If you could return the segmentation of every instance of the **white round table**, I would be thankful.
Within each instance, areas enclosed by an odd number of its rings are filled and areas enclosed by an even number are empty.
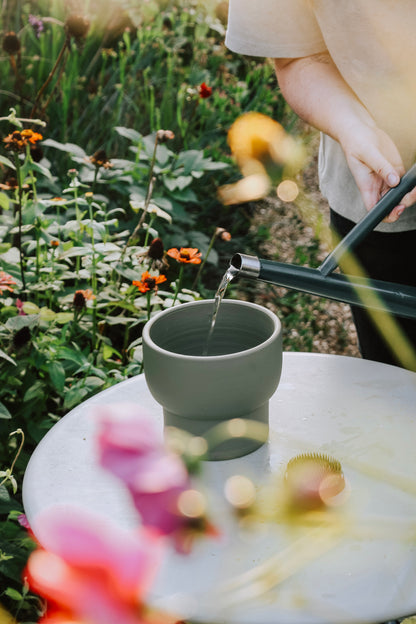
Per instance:
[[[318,546],[323,534],[303,536],[305,554],[290,527],[283,525],[258,527],[254,530],[240,530],[224,515],[225,528],[221,539],[201,539],[188,557],[171,552],[164,562],[152,595],[155,604],[180,610],[180,616],[199,622],[242,624],[350,624],[361,622],[381,622],[416,612],[416,374],[396,367],[349,357],[303,353],[284,353],[281,383],[270,402],[270,437],[268,443],[250,455],[234,460],[205,463],[201,484],[220,501],[226,479],[233,474],[243,474],[260,484],[269,474],[282,472],[288,460],[299,453],[314,452],[329,454],[340,461],[349,487],[350,496],[339,512],[352,521],[346,537],[318,557],[307,557],[312,544]],[[133,527],[139,523],[137,513],[121,483],[97,464],[95,447],[96,407],[103,404],[136,403],[154,419],[162,437],[163,425],[162,409],[149,394],[144,375],[140,375],[103,391],[71,411],[46,434],[33,454],[26,470],[23,487],[24,508],[30,523],[35,524],[38,512],[52,505],[69,506],[75,505],[98,512],[124,526]],[[272,563],[283,580],[269,591],[250,598],[252,584],[244,585],[244,575],[257,574],[262,566]],[[234,602],[227,599],[224,587],[238,578]],[[300,558],[302,563],[295,571],[283,573],[284,565]],[[220,521],[225,513],[220,504],[217,511]]]

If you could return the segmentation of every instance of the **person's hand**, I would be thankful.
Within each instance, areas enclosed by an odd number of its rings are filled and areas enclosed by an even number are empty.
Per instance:
[[[348,164],[363,198],[366,207],[369,211],[383,195],[392,187],[397,185],[405,171],[400,155],[394,143],[386,133],[375,126],[360,125],[344,134],[341,144],[347,159]],[[416,202],[416,187],[404,196],[399,205],[394,208],[384,221],[390,223],[396,222],[405,209]]]

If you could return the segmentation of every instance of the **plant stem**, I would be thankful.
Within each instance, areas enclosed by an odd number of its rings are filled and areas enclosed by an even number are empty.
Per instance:
[[[154,184],[156,179],[153,175],[154,168],[156,160],[156,156],[158,141],[158,136],[156,132],[156,134],[152,158],[150,165],[149,174],[148,185],[145,202],[142,214],[133,232],[128,239],[121,255],[121,261],[124,257],[125,252],[130,242],[136,238],[142,226],[147,214],[147,212],[153,192]]]
[[[60,51],[53,67],[47,78],[39,90],[36,96],[35,101],[30,114],[29,117],[32,118],[34,117],[38,108],[40,100],[45,90],[51,81],[61,61],[64,57],[65,52],[69,47],[70,41],[69,37],[66,37],[63,45]]]
[[[8,472],[8,475],[0,482],[0,486],[2,486],[11,476],[12,478],[14,468],[18,458],[23,448],[25,440],[25,436],[23,431],[20,427],[18,429],[10,433],[9,436],[15,435],[16,434],[20,434],[21,438],[21,441],[18,449],[11,465],[7,472]]]
[[[88,201],[90,221],[91,236],[92,258],[92,262],[91,281],[93,294],[97,297],[97,288],[96,259],[95,240],[94,236],[93,223],[94,223],[93,219],[92,200]],[[95,350],[96,343],[97,325],[97,320],[96,297],[93,301],[92,312],[93,321],[92,336],[92,349]]]
[[[198,271],[196,275],[193,283],[192,288],[195,288],[198,282],[200,276],[202,272],[204,266],[212,249],[214,243],[218,233],[218,230],[216,229],[213,234],[210,241],[207,251],[203,260],[199,267]]]
[[[150,229],[155,219],[155,216],[152,217],[154,218],[151,218],[147,227],[145,237],[144,243],[144,247],[146,247],[148,245],[148,241],[150,233]]]
[[[18,200],[17,204],[18,218],[18,225],[17,246],[19,250],[19,255],[20,267],[22,286],[23,294],[26,290],[26,286],[24,270],[24,256],[22,246],[22,209],[23,187],[23,183],[22,176],[18,154],[15,154],[15,163],[17,176],[18,186]]]
[[[152,291],[148,291],[147,294],[147,320],[150,320],[151,312],[151,301]]]
[[[184,265],[182,264],[181,263],[180,271],[178,276],[176,288],[172,304],[172,308],[173,307],[175,303],[180,290],[181,285],[183,276],[184,269]]]

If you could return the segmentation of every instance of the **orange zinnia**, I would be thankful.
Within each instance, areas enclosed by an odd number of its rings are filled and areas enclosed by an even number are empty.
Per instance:
[[[167,255],[173,258],[181,263],[201,264],[201,253],[195,248],[182,248],[178,249],[176,248],[172,248],[167,251]]]
[[[151,291],[157,291],[158,284],[165,282],[167,278],[165,275],[151,276],[149,272],[145,271],[142,275],[140,280],[135,280],[132,282],[134,286],[137,286],[140,292],[145,293]]]
[[[76,290],[73,300],[73,304],[75,309],[79,311],[83,310],[86,306],[86,301],[97,299],[90,288],[85,290]]]
[[[0,294],[7,290],[8,291],[13,292],[13,286],[17,284],[16,283],[11,275],[10,275],[3,271],[0,271]]]
[[[27,145],[35,145],[39,141],[43,139],[42,135],[29,129],[27,129],[20,131],[14,131],[2,140],[5,145],[5,149],[12,151],[23,151]]]

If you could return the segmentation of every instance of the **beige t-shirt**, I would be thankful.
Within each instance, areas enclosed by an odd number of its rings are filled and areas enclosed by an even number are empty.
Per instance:
[[[416,0],[258,0],[229,0],[229,20],[225,43],[233,51],[246,55],[276,58],[296,58],[328,50],[343,77],[370,112],[378,125],[392,137],[402,156],[407,170],[416,159]],[[323,134],[319,156],[319,170],[321,189],[333,209],[355,222],[364,216],[366,210],[338,142]],[[416,206],[412,206],[395,224],[381,224],[377,229],[383,231],[401,231],[416,228]]]

